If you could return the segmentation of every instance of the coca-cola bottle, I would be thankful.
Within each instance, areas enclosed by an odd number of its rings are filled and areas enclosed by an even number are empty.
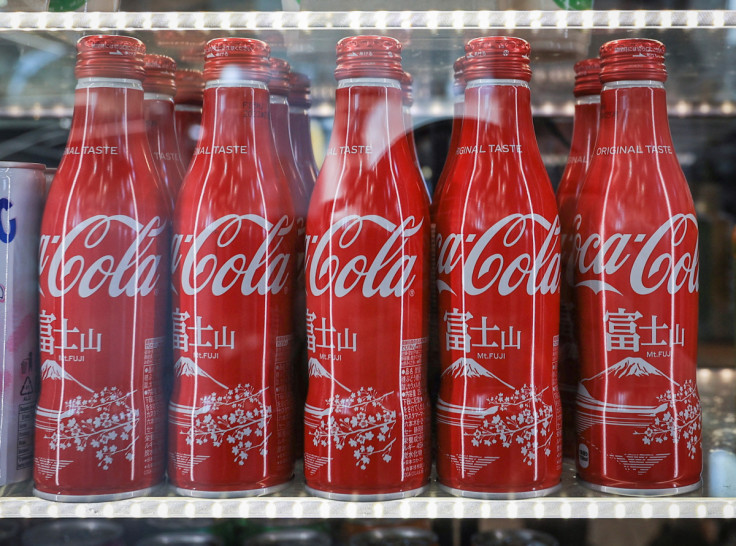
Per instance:
[[[307,224],[307,341],[309,353],[309,387],[305,416],[305,473],[308,490],[316,495],[337,499],[374,500],[400,498],[421,493],[429,481],[429,412],[425,373],[428,329],[429,247],[430,234],[428,198],[404,134],[401,85],[401,44],[395,39],[377,36],[346,37],[337,44],[337,82],[335,123],[325,160],[312,197]]]
[[[424,179],[421,168],[416,147],[411,109],[414,102],[413,93],[413,78],[410,73],[404,71],[402,77],[401,83],[402,91],[402,115],[405,128],[405,132],[408,144],[416,167]],[[424,184],[431,199],[431,192],[425,179]]]
[[[464,110],[465,92],[465,79],[463,73],[463,65],[465,58],[464,56],[457,59],[453,65],[454,74],[453,85],[453,118],[450,139],[447,156],[441,173],[435,186],[433,194],[433,211],[440,199],[440,195],[444,187],[449,174],[452,171],[453,163],[455,159],[462,126],[462,122]]]
[[[437,408],[438,451],[437,470],[441,487],[456,495],[479,498],[529,498],[551,493],[559,486],[561,471],[561,414],[557,380],[559,301],[559,223],[554,195],[539,152],[533,128],[530,98],[529,43],[513,37],[482,37],[467,42],[463,71],[466,82],[464,118],[454,163],[436,209],[436,241],[439,335],[442,375]]]
[[[270,119],[276,155],[289,187],[294,210],[296,237],[295,263],[296,269],[296,282],[293,297],[292,331],[293,369],[295,374],[294,391],[299,408],[296,426],[296,433],[303,439],[302,417],[307,385],[307,352],[305,343],[306,333],[305,315],[306,311],[306,301],[304,267],[305,227],[309,203],[309,191],[296,163],[292,148],[292,144],[288,98],[290,91],[290,66],[286,60],[271,57],[270,62],[270,78],[268,83],[270,95]],[[296,444],[301,448],[301,441]]]
[[[441,173],[435,186],[430,207],[431,225],[431,268],[430,277],[431,281],[430,302],[430,328],[428,374],[429,387],[432,403],[436,401],[439,390],[441,369],[439,351],[439,340],[437,336],[437,313],[436,254],[436,213],[440,197],[449,175],[452,171],[461,131],[464,107],[465,81],[462,70],[465,57],[459,57],[453,65],[454,72],[453,87],[453,118],[450,141],[447,156]],[[436,428],[436,419],[433,424]]]
[[[175,125],[180,151],[184,165],[188,166],[201,135],[202,127],[201,123],[204,83],[202,71],[191,69],[178,69],[175,74],[176,93],[175,98]]]
[[[174,123],[174,115],[175,77],[176,65],[174,60],[166,56],[149,54],[144,57],[145,71],[145,78],[143,82],[144,94],[144,114],[149,142],[159,176],[171,197],[172,210],[185,172],[185,168],[181,160]]]
[[[143,105],[144,45],[137,39],[119,36],[86,36],[77,43],[75,107],[69,139],[48,198],[43,218],[40,254],[40,305],[42,384],[36,420],[34,493],[44,498],[60,501],[99,501],[124,498],[145,494],[162,479],[164,464],[163,436],[165,419],[160,374],[167,341],[165,337],[170,221],[169,197],[159,181],[145,130]]]
[[[268,494],[287,486],[293,471],[293,401],[291,395],[292,296],[294,292],[296,225],[288,184],[278,164],[269,122],[269,48],[264,42],[243,38],[220,38],[209,41],[205,49],[203,132],[179,196],[174,218],[173,264],[174,386],[169,414],[169,478],[178,493],[189,496],[214,497]]]
[[[308,197],[312,193],[318,172],[312,144],[309,111],[311,106],[310,83],[306,75],[292,71],[289,76],[289,93],[288,98],[291,133],[291,143],[295,161],[306,188]]]
[[[600,61],[596,58],[579,61],[574,65],[575,75],[574,94],[576,98],[572,141],[566,167],[557,190],[557,201],[560,220],[561,262],[560,359],[559,384],[563,415],[563,456],[574,460],[576,448],[575,407],[579,367],[579,358],[576,340],[574,292],[574,223],[576,204],[595,145],[600,114]]]
[[[701,468],[701,414],[696,382],[696,354],[698,319],[698,230],[692,198],[672,145],[668,123],[665,89],[664,45],[654,40],[626,39],[609,42],[601,47],[601,120],[594,153],[578,200],[575,221],[575,292],[580,358],[576,413],[578,474],[591,488],[610,493],[648,495],[684,493],[699,488]]]

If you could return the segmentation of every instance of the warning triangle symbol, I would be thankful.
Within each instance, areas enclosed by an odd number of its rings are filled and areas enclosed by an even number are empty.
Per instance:
[[[22,396],[31,394],[34,392],[33,387],[33,385],[30,379],[30,377],[26,377],[26,378],[22,386],[20,393]]]

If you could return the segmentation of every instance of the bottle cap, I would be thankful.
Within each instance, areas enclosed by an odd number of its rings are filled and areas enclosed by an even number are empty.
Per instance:
[[[289,77],[291,69],[289,64],[286,60],[278,58],[270,58],[270,77],[268,81],[269,92],[274,95],[288,97],[290,88]]]
[[[182,104],[202,105],[204,85],[203,73],[201,71],[192,69],[180,69],[175,72],[175,84],[176,88],[175,103]]]
[[[291,71],[289,77],[289,95],[288,99],[290,105],[308,108],[311,106],[310,86],[310,79],[304,74]]]
[[[527,82],[531,80],[531,70],[529,64],[530,47],[529,43],[522,39],[513,37],[481,37],[470,40],[465,46],[466,56],[463,65],[464,78],[466,82],[475,79],[489,78],[496,79],[513,79],[522,80]]]
[[[77,43],[77,61],[75,69],[76,78],[94,77],[123,78],[143,80],[144,74],[143,58],[145,53],[145,45],[138,39],[124,36],[102,35],[92,35],[81,38]]]
[[[464,69],[465,57],[464,56],[457,58],[453,65],[454,75],[453,88],[453,92],[456,96],[461,95],[464,91],[466,84],[464,73]]]
[[[393,38],[381,36],[355,36],[344,38],[339,41],[336,48],[337,54],[337,66],[335,72],[336,80],[365,77],[386,78],[401,80],[403,72],[401,66],[401,43]]]
[[[204,77],[206,81],[215,80],[238,81],[247,80],[255,80],[268,83],[270,75],[269,61],[270,47],[263,41],[247,38],[216,38],[208,42],[205,47],[205,56]]]
[[[412,106],[414,101],[413,96],[413,78],[410,73],[404,71],[402,77],[401,81],[402,93],[402,101],[404,106]]]
[[[173,97],[176,93],[175,79],[176,63],[172,58],[163,55],[148,54],[144,56],[145,77],[143,81],[143,87],[145,92],[158,93],[169,95]]]
[[[600,78],[601,66],[599,58],[590,58],[575,63],[574,67],[575,75],[574,96],[579,97],[591,95],[599,95],[602,88],[602,84]]]
[[[664,60],[666,48],[661,42],[649,39],[621,39],[605,43],[600,49],[601,71],[600,78],[603,83],[625,80],[650,80],[663,82],[667,80],[667,75]]]

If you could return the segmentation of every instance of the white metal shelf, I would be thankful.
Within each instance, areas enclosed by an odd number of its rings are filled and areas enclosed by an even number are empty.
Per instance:
[[[558,495],[537,499],[506,501],[485,501],[452,497],[440,491],[434,482],[425,496],[402,500],[370,503],[329,501],[305,494],[301,468],[297,468],[297,477],[291,486],[276,496],[254,498],[213,500],[187,498],[175,496],[154,496],[114,502],[81,504],[49,502],[30,496],[30,485],[23,486],[17,496],[0,497],[0,517],[41,518],[55,517],[152,518],[198,517],[211,518],[511,518],[734,518],[736,514],[736,482],[736,373],[731,369],[716,371],[706,369],[699,371],[698,380],[704,412],[704,487],[698,492],[681,497],[639,498],[608,496],[588,490],[576,483],[572,466],[565,464],[562,490]],[[163,489],[158,495],[167,495]]]
[[[691,29],[736,28],[736,10],[650,10],[568,11],[564,10],[544,11],[456,11],[294,11],[246,12],[19,12],[4,13],[0,20],[0,31],[21,31],[44,30],[59,31],[124,30],[128,31],[153,30],[386,30],[407,29],[446,30],[481,29],[661,29],[674,28]]]

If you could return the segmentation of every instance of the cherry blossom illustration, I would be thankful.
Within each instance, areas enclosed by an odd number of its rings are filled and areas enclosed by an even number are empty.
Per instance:
[[[116,387],[105,387],[88,398],[76,397],[66,401],[64,410],[58,423],[53,426],[44,427],[52,433],[44,436],[50,443],[50,450],[75,450],[81,452],[94,449],[98,467],[108,471],[115,460],[124,459],[130,462],[133,457],[132,448],[137,438],[135,431],[139,421],[139,410],[132,408],[132,402],[135,392],[125,393]]]
[[[553,437],[553,405],[543,402],[543,394],[547,389],[537,392],[533,387],[526,385],[508,394],[501,393],[488,399],[489,409],[480,424],[474,429],[463,434],[471,438],[472,445],[477,447],[499,445],[505,448],[517,446],[524,462],[531,466],[541,455],[550,456]]]
[[[187,445],[205,445],[210,443],[213,447],[228,446],[235,462],[242,466],[251,454],[255,452],[264,457],[267,452],[267,442],[270,435],[267,431],[272,417],[272,408],[264,402],[264,393],[268,387],[258,391],[250,385],[240,384],[220,395],[213,393],[201,398],[199,404],[193,411],[197,416],[193,424],[183,431]]]
[[[637,432],[633,433],[642,436],[642,442],[647,445],[660,444],[670,441],[676,446],[682,441],[686,442],[687,452],[690,459],[695,459],[699,449],[701,438],[701,412],[695,385],[693,381],[688,380],[678,387],[673,398],[670,393],[664,393],[657,397],[657,401],[666,406],[664,413],[657,414],[644,432]]]
[[[395,394],[391,392],[380,396],[374,388],[361,387],[358,391],[352,392],[348,396],[335,395],[328,401],[327,408],[334,408],[331,412],[327,409],[320,412],[321,419],[312,434],[312,440],[315,446],[327,447],[331,442],[337,450],[343,450],[346,446],[353,451],[357,467],[364,471],[373,461],[378,459],[388,462],[392,459],[391,451],[395,441],[392,434],[397,420],[397,412],[388,408],[386,400]]]

